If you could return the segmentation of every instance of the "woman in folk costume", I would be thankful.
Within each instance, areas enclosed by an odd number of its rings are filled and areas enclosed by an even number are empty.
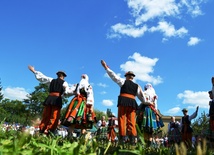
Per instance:
[[[149,83],[145,85],[144,90],[143,97],[144,95],[145,102],[142,102],[138,109],[139,111],[138,115],[137,120],[138,125],[143,132],[146,140],[149,140],[153,133],[157,132],[158,130],[159,129],[164,126],[163,122],[160,116],[159,112],[157,108],[157,96],[154,89],[150,83]]]
[[[108,121],[107,123],[106,118],[104,114],[101,119],[101,121],[100,119],[97,123],[97,129],[98,127],[97,132],[97,136],[98,140],[102,140],[100,141],[105,140],[107,139],[107,131]]]
[[[174,115],[173,117],[172,115],[171,120],[168,125],[168,140],[169,144],[179,143],[177,144],[179,144],[181,140],[181,135],[180,126],[180,122],[176,121]]]
[[[93,126],[94,121],[96,120],[94,110],[93,112],[94,99],[92,86],[89,83],[89,79],[88,75],[84,74],[81,77],[81,81],[76,85],[72,87],[68,90],[68,96],[71,95],[75,94],[75,96],[71,101],[68,107],[62,124],[69,127],[69,132],[73,133],[74,128],[85,129],[91,129]],[[84,131],[86,130],[81,130]]]

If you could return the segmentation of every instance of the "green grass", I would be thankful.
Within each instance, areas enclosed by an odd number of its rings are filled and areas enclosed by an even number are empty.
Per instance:
[[[157,148],[152,147],[148,147],[144,141],[142,133],[140,136],[140,141],[135,148],[131,148],[128,144],[123,149],[118,145],[114,146],[109,142],[104,142],[102,143],[95,137],[91,139],[88,138],[87,135],[83,136],[78,139],[71,139],[67,138],[63,139],[62,137],[53,135],[47,136],[42,135],[38,134],[34,136],[32,136],[29,134],[18,131],[10,131],[6,132],[0,129],[0,155],[105,155],[148,155],[210,155],[214,154],[214,152],[212,149],[208,149],[206,140],[204,140],[202,146],[198,145],[196,149],[191,149],[187,150],[183,144],[168,148],[163,147]]]

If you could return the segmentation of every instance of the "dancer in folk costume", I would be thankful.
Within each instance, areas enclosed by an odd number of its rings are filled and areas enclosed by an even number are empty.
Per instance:
[[[97,132],[97,136],[98,140],[107,140],[107,131],[108,121],[107,123],[106,118],[104,114],[101,119],[101,121],[100,119],[97,123],[97,129],[98,127]]]
[[[180,126],[180,122],[176,121],[174,115],[173,117],[172,115],[171,120],[168,125],[168,140],[169,144],[179,143],[178,144],[181,142],[181,135]]]
[[[68,96],[75,95],[75,96],[71,101],[67,108],[67,109],[66,113],[62,122],[63,125],[69,127],[69,132],[72,133],[74,129],[75,128],[82,129],[82,135],[84,131],[85,133],[85,129],[91,129],[93,126],[94,121],[96,121],[96,117],[93,109],[94,105],[94,98],[92,86],[89,83],[89,79],[88,75],[84,74],[81,77],[81,81],[77,84],[69,88],[68,92],[67,93]]]
[[[66,77],[66,73],[62,71],[59,71],[55,74],[57,74],[57,78],[55,79],[48,77],[39,71],[36,71],[33,66],[31,66],[29,65],[28,67],[30,71],[34,73],[37,80],[44,84],[50,85],[49,86],[49,94],[45,101],[43,103],[44,107],[43,111],[42,118],[40,125],[39,124],[40,133],[44,133],[47,134],[50,132],[54,133],[57,128],[60,116],[60,112],[62,107],[62,97],[68,88],[68,83],[63,79]]]
[[[145,102],[142,102],[138,109],[139,110],[138,113],[137,121],[138,125],[143,133],[146,141],[149,141],[154,133],[158,132],[158,130],[164,126],[164,125],[157,107],[157,99],[158,97],[154,89],[150,83],[149,83],[144,86],[144,91],[143,95],[145,99]]]
[[[186,144],[187,148],[191,148],[192,144],[192,135],[193,129],[191,127],[191,120],[197,117],[199,105],[198,107],[197,105],[196,110],[192,115],[188,115],[188,111],[185,107],[182,111],[184,116],[181,118],[180,123],[182,137],[182,141]]]
[[[113,143],[114,143],[117,135],[116,134],[115,128],[119,125],[118,124],[117,119],[113,113],[112,112],[109,116],[108,125],[108,135],[107,133],[108,140],[112,142]]]
[[[137,84],[133,82],[135,75],[132,71],[126,72],[125,77],[125,79],[120,77],[111,70],[107,65],[105,61],[101,60],[101,63],[104,68],[109,76],[113,81],[119,85],[120,89],[120,94],[118,97],[118,101],[117,105],[118,109],[118,117],[119,137],[119,141],[123,146],[124,144],[128,135],[132,146],[133,145],[135,145],[135,139],[137,135],[136,124],[136,112],[138,105],[135,99],[135,96],[137,96],[141,102],[145,102],[142,93],[143,93],[141,87]]]
[[[210,100],[209,103],[210,109],[209,107],[209,112],[208,116],[210,117],[209,124],[209,138],[211,142],[210,144],[213,146],[214,144],[214,142],[212,142],[214,139],[214,97],[212,91],[207,92],[209,93]]]

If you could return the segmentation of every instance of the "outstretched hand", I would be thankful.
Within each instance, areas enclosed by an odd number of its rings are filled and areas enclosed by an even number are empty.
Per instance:
[[[214,86],[214,77],[211,78],[211,82]]]
[[[33,66],[29,65],[28,64],[28,68],[31,72],[35,73],[35,70]]]
[[[101,63],[104,68],[107,69],[108,67],[105,61],[103,60],[101,60]]]
[[[196,107],[196,112],[198,112],[199,106]]]

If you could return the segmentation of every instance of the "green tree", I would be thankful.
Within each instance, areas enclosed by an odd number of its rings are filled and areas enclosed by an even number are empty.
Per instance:
[[[201,113],[201,116],[194,120],[193,124],[192,122],[192,127],[194,135],[201,135],[204,131],[205,130],[209,130],[209,118],[208,118],[206,113],[205,112]]]
[[[26,109],[26,105],[21,102],[23,101],[15,100],[4,99],[0,104],[1,106],[0,105],[1,109],[0,107],[1,114],[0,112],[0,118],[5,119],[5,121],[11,123],[16,122],[24,124],[26,123],[27,113]]]
[[[31,93],[28,95],[27,94],[27,99],[24,99],[24,103],[27,105],[27,109],[29,113],[29,117],[30,116],[35,119],[39,117],[41,117],[43,110],[44,106],[43,108],[43,103],[47,97],[49,92],[48,91],[48,86],[45,84],[39,83],[39,85],[35,87],[35,90]],[[66,104],[68,101],[66,96],[64,99],[63,97],[63,104]]]
[[[94,108],[94,113],[95,111],[97,121],[101,119],[102,116],[106,116],[107,119],[108,117],[108,116],[105,112],[95,109]]]

